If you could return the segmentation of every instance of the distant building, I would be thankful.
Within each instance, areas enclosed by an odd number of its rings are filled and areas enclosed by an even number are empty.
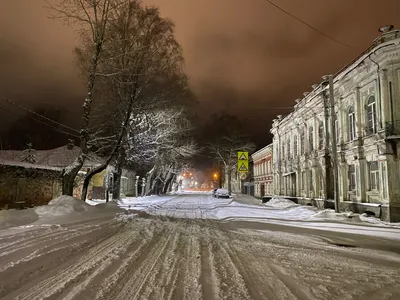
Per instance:
[[[253,162],[254,186],[254,196],[259,197],[272,196],[274,192],[273,185],[273,163],[272,159],[273,153],[273,145],[271,144],[259,150],[251,155]]]
[[[273,160],[275,193],[284,196],[292,196],[298,198],[300,203],[309,203],[321,207],[332,207],[333,203],[325,200],[333,198],[333,171],[331,161],[331,143],[336,142],[338,147],[339,178],[339,193],[341,204],[341,210],[351,210],[357,212],[372,212],[382,219],[396,222],[400,222],[400,166],[399,162],[400,148],[400,31],[390,27],[383,28],[382,33],[366,51],[334,75],[335,120],[337,140],[331,141],[329,124],[332,117],[328,108],[328,87],[324,84],[314,85],[312,92],[304,94],[304,98],[297,100],[293,112],[284,117],[280,116],[273,122],[272,128],[274,153]]]

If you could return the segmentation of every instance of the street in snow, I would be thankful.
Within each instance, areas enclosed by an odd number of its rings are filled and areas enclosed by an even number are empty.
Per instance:
[[[1,211],[0,216],[0,277],[0,299],[237,299],[400,299],[400,226],[350,213],[336,214],[332,211],[300,206],[284,199],[274,199],[264,205],[254,198],[235,194],[232,199],[215,199],[208,193],[183,193],[172,195],[122,199],[118,205],[114,203],[103,204],[99,201],[91,201],[92,206],[64,196],[54,200],[47,206],[21,211]]]

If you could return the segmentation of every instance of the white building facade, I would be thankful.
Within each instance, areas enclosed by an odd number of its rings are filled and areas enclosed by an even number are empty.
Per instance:
[[[381,219],[396,222],[400,221],[400,166],[398,158],[400,153],[400,32],[389,27],[376,39],[370,48],[334,76],[334,114],[337,139],[339,194],[341,210],[350,210],[358,212],[372,212]],[[331,161],[331,153],[330,124],[332,113],[328,106],[329,88],[325,83],[313,86],[313,92],[304,94],[304,98],[298,99],[293,111],[285,117],[279,116],[274,122],[271,131],[274,136],[273,143],[274,191],[276,195],[295,197],[303,204],[311,204],[321,207],[333,207],[333,202],[326,199],[333,199],[333,171]]]
[[[272,196],[274,192],[273,181],[273,164],[272,160],[273,152],[273,145],[271,144],[259,150],[251,155],[253,162],[254,189],[254,196],[257,197]]]

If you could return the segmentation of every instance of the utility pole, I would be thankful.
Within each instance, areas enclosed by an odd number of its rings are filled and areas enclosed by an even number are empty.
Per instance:
[[[333,75],[328,75],[329,85],[329,97],[331,117],[330,120],[331,135],[332,157],[333,176],[334,186],[334,194],[335,212],[340,212],[339,189],[338,167],[337,150],[337,139],[336,135],[335,116],[335,107],[333,79]]]

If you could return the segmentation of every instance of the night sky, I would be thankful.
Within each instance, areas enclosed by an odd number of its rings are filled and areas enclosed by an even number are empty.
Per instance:
[[[363,0],[271,0],[276,4],[341,43],[332,41],[280,11],[264,0],[143,0],[144,3],[159,6],[163,15],[175,21],[177,38],[183,47],[187,71],[193,89],[200,103],[198,110],[201,117],[206,118],[213,112],[224,112],[238,115],[244,120],[249,132],[260,146],[270,142],[269,129],[273,118],[278,114],[285,114],[291,110],[278,107],[293,106],[295,99],[301,97],[304,92],[311,90],[311,85],[319,82],[322,75],[335,72],[369,46],[378,33],[377,28],[390,23],[400,28],[400,0],[367,1]],[[48,19],[43,0],[0,0],[0,94],[31,108],[49,108],[62,112],[57,120],[70,125],[77,125],[84,91],[74,60],[73,49],[79,42],[76,32],[59,21]],[[9,129],[15,121],[19,110],[11,107],[0,100],[0,116],[1,132]]]

